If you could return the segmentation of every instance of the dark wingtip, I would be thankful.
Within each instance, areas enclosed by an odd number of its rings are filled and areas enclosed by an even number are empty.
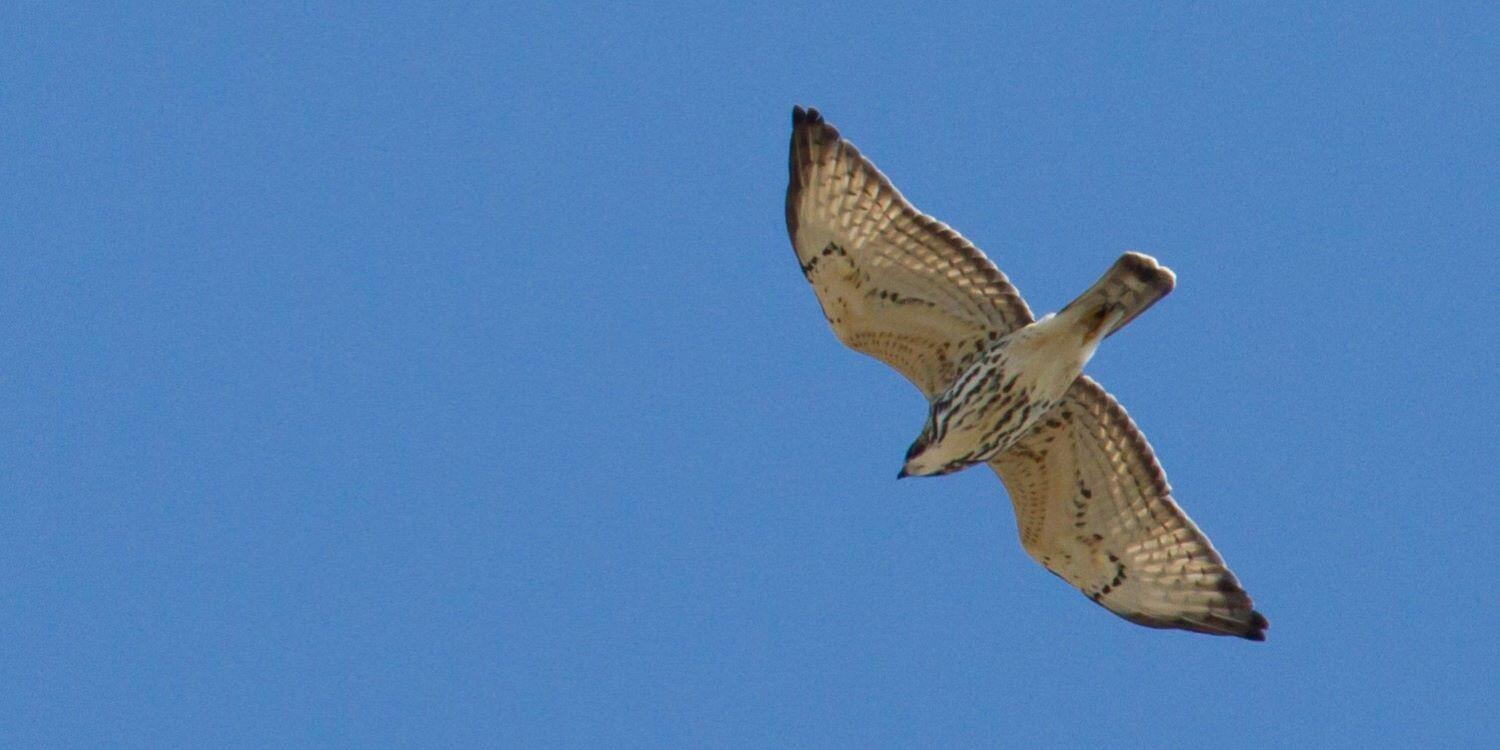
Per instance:
[[[1247,632],[1241,636],[1251,641],[1262,642],[1266,640],[1265,630],[1269,628],[1269,623],[1266,617],[1257,611],[1252,611]]]
[[[793,112],[793,123],[794,127],[804,124],[812,125],[821,123],[824,121],[822,116],[816,108],[804,108],[799,105],[794,105]]]

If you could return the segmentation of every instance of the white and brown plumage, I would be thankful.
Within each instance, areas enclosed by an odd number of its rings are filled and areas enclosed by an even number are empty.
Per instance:
[[[974,246],[952,229],[915,209],[878,169],[814,110],[794,109],[786,212],[788,228],[802,268],[838,338],[848,346],[888,363],[915,384],[933,404],[927,426],[910,453],[903,474],[944,473],[986,461],[1009,489],[1023,546],[1033,558],[1112,612],[1139,624],[1263,640],[1268,624],[1203,533],[1177,506],[1151,447],[1122,407],[1090,377],[1078,373],[1098,342],[1172,289],[1172,275],[1147,257],[1128,253],[1097,283],[1048,323],[1039,323],[1006,277]],[[1060,337],[1059,330],[1081,337],[1076,344],[1047,351],[1067,353],[1043,375],[1035,374],[1045,356],[1020,360],[1012,343],[1028,336]],[[1024,374],[1026,411],[1002,390],[1018,371]],[[967,424],[967,430],[939,430],[938,420]]]

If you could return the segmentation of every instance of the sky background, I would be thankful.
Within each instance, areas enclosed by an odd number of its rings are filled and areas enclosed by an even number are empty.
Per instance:
[[[0,16],[0,696],[0,745],[7,747],[809,747],[1482,746],[1500,741],[1500,600],[1495,583],[1500,186],[1500,12],[1485,4],[1038,6],[733,3],[287,7],[5,3]],[[1134,627],[1097,607],[1023,554],[1005,490],[988,470],[898,483],[894,477],[926,406],[901,376],[837,343],[797,267],[782,218],[790,108],[816,105],[915,201],[981,246],[1040,312],[1060,308],[1128,248],[1151,253],[1178,273],[1179,289],[1103,347],[1088,369],[1124,402],[1156,447],[1182,504],[1211,537],[1272,623],[1266,644]]]

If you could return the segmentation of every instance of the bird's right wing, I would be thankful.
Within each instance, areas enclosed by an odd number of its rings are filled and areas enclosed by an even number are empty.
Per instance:
[[[794,108],[786,209],[788,229],[801,266],[838,338],[850,347],[880,359],[899,371],[930,397],[942,392],[973,358],[1001,336],[1032,321],[1032,313],[1005,276],[979,250],[951,228],[911,206],[884,175],[816,111]]]
[[[1063,402],[1051,411],[1031,434],[989,464],[1005,482],[1015,508],[1022,545],[1033,558],[1112,612],[1138,624],[1263,640],[1268,624],[1205,535],[1174,502],[1165,476],[1148,442],[1119,403],[1091,378],[1081,375]]]

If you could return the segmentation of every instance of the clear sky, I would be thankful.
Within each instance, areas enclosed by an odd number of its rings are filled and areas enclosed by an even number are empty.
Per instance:
[[[1488,4],[1226,4],[830,5],[679,3],[561,7],[538,3],[319,7],[4,4],[0,14],[0,238],[0,745],[7,747],[533,746],[538,747],[1248,747],[1477,746],[1500,742],[1500,598],[1495,587],[1500,181],[1500,15]],[[1156,446],[1182,504],[1213,539],[1272,623],[1266,644],[1139,628],[1110,615],[1024,556],[1004,489],[986,469],[924,480],[894,480],[926,405],[898,374],[836,342],[797,268],[782,219],[791,108],[816,105],[919,205],[965,233],[1008,273],[1038,312],[1058,309],[1128,248],[1151,253],[1179,274],[1178,290],[1106,343],[1089,368],[1131,411]]]

